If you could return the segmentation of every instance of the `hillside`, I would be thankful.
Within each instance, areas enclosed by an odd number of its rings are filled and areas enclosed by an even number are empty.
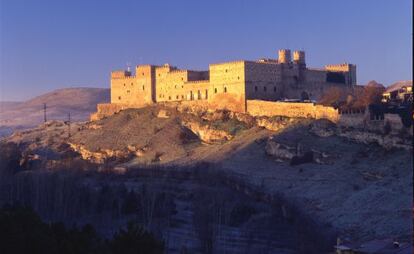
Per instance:
[[[43,104],[47,103],[47,116],[48,120],[66,120],[69,112],[73,121],[84,121],[88,119],[90,114],[96,110],[96,104],[109,101],[110,94],[109,89],[95,88],[67,88],[63,89],[60,89],[44,94],[23,102],[0,102],[0,128],[4,129],[8,128],[13,129],[34,127],[43,122]]]
[[[68,138],[67,127],[63,123],[51,122],[36,129],[15,134],[5,141],[16,143],[29,154],[28,161],[34,158],[38,161],[46,157],[59,161],[76,151],[78,157],[97,164],[102,169],[129,172],[148,167],[172,167],[177,170],[183,167],[205,163],[215,170],[227,174],[234,179],[241,181],[272,196],[281,196],[300,209],[303,213],[324,225],[329,225],[344,238],[357,241],[394,237],[406,242],[411,234],[412,164],[411,151],[389,147],[382,147],[374,142],[374,133],[358,133],[351,130],[342,130],[325,121],[314,121],[307,119],[292,119],[281,117],[252,117],[247,115],[221,111],[211,112],[199,112],[167,108],[159,105],[140,109],[129,109],[99,121],[73,125],[71,138]],[[390,137],[378,135],[387,144],[393,143],[387,141]],[[352,139],[352,135],[358,137],[358,142]],[[305,156],[311,154],[310,159]]]

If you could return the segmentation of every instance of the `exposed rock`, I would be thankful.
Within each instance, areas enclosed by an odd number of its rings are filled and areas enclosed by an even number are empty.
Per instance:
[[[382,135],[377,133],[360,130],[341,130],[338,132],[338,136],[339,136],[358,142],[366,144],[377,144],[388,150],[395,148],[398,148],[408,150],[412,150],[412,137],[401,135],[402,136],[396,135]]]
[[[276,159],[289,160],[293,158],[296,154],[296,149],[292,147],[287,146],[283,144],[278,143],[271,138],[269,138],[266,144],[265,148],[266,154],[276,158]]]
[[[336,125],[333,123],[329,121],[325,120],[320,120],[313,122],[310,126],[310,132],[320,137],[329,137],[334,135],[336,131]]]
[[[93,130],[101,129],[103,127],[101,125],[95,124],[91,124],[86,128]]]
[[[84,145],[79,144],[75,144],[69,143],[70,147],[75,151],[79,153],[84,160],[87,160],[93,163],[102,164],[109,160],[110,159],[125,159],[129,157],[131,153],[128,151],[106,149],[104,149],[97,151],[91,151],[87,149]]]
[[[294,119],[289,118],[285,118],[279,117],[281,118],[275,118],[261,117],[256,119],[256,124],[261,127],[263,127],[269,130],[276,131],[278,131],[285,128],[289,126],[289,122],[290,123],[294,121]]]
[[[140,149],[136,150],[138,151],[135,151],[135,155],[136,157],[140,157],[144,156],[144,150]]]
[[[157,117],[160,118],[169,118],[170,116],[169,112],[164,109],[162,109],[158,111]]]
[[[215,121],[222,120],[224,121],[229,119],[230,117],[229,115],[229,111],[219,110],[217,110],[211,113],[207,112],[201,117],[205,120],[210,121]]]
[[[256,121],[254,117],[248,114],[235,112],[230,112],[230,118],[235,119],[246,124],[249,127],[251,127],[255,125],[256,123]]]
[[[183,121],[182,124],[189,129],[199,137],[203,142],[212,144],[210,143],[224,142],[232,139],[233,137],[232,135],[223,130],[221,130],[215,129],[208,125],[203,125],[197,122],[193,121]]]

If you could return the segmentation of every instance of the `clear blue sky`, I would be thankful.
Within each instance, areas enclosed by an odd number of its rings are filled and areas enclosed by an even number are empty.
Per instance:
[[[78,86],[109,87],[109,74],[111,70],[125,68],[127,61],[133,66],[141,63],[162,64],[167,62],[182,68],[207,69],[209,63],[242,59],[252,60],[263,57],[276,57],[278,48],[305,49],[308,67],[321,67],[326,64],[348,62],[357,64],[358,83],[363,84],[373,79],[386,85],[398,80],[412,79],[412,0],[304,0],[300,1],[206,0],[202,1],[188,0],[164,1],[112,0],[0,0],[0,100],[22,100],[57,88]]]

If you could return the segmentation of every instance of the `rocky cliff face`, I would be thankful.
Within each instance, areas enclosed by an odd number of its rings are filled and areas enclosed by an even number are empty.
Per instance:
[[[233,139],[233,136],[224,130],[215,129],[210,126],[211,125],[206,124],[202,124],[198,122],[192,121],[183,121],[182,124],[189,129],[199,137],[201,141],[205,142],[203,143],[211,144],[224,142]]]

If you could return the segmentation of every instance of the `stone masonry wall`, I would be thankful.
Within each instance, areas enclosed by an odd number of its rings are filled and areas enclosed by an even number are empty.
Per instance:
[[[280,102],[275,102],[255,100],[247,100],[247,111],[250,115],[255,116],[283,116],[297,118],[295,117],[318,119],[327,119],[333,122],[338,122],[339,118],[338,110],[331,107],[327,107],[320,105],[316,105],[312,103]]]
[[[209,94],[208,101],[212,108],[222,108],[228,109],[232,111],[239,112],[245,112],[246,107],[245,104],[245,61],[237,61],[233,62],[230,62],[218,64],[211,64],[209,68],[210,72],[210,81]]]

